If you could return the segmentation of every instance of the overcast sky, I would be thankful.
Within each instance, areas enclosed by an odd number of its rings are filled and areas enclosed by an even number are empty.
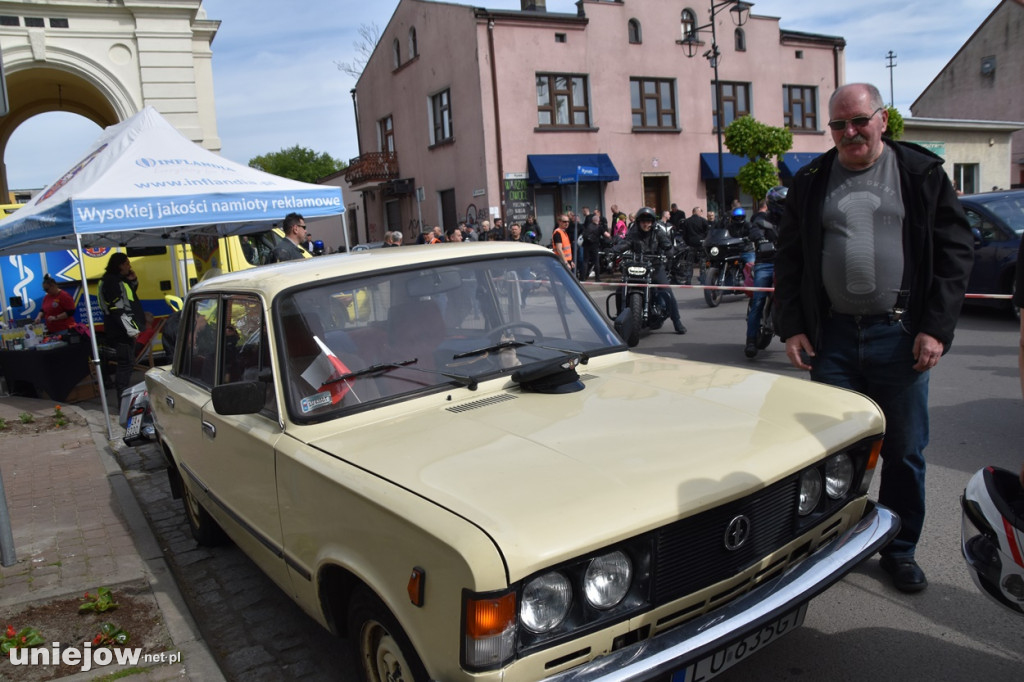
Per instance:
[[[204,0],[208,17],[222,22],[213,44],[213,68],[221,154],[243,164],[255,156],[299,145],[347,161],[358,154],[351,94],[355,79],[338,69],[335,62],[353,62],[361,25],[375,24],[383,31],[399,0],[304,0],[284,3],[279,0]],[[754,3],[754,14],[779,17],[782,28],[844,37],[847,80],[874,82],[888,100],[890,78],[886,56],[891,49],[897,56],[893,79],[894,104],[906,117],[914,100],[998,4],[999,0],[815,0],[760,0]],[[39,188],[52,183],[77,161],[101,130],[96,125],[72,114],[52,113],[35,117],[18,127],[7,146],[5,160],[11,188]],[[495,9],[520,9],[520,0],[487,0],[468,4]],[[575,13],[575,0],[547,0],[548,11]],[[690,4],[704,22],[711,0],[692,0]]]

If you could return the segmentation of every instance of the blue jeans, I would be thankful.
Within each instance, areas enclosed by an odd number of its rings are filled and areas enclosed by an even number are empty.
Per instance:
[[[912,350],[915,337],[898,322],[892,324],[886,316],[857,317],[832,313],[824,319],[821,345],[812,361],[811,378],[816,381],[855,390],[871,398],[879,405],[886,419],[886,430],[881,452],[882,463],[879,502],[897,513],[902,521],[898,536],[880,553],[897,559],[912,558],[922,530],[925,513],[925,462],[923,452],[929,437],[928,404],[929,373],[914,371]]]
[[[747,317],[747,326],[746,339],[756,339],[760,327],[763,309],[763,304],[769,293],[758,291],[753,294]],[[759,262],[754,264],[753,273],[753,287],[772,287],[774,278],[774,262]]]

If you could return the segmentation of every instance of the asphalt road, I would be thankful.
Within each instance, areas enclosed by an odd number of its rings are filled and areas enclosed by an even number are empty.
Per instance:
[[[781,680],[812,681],[982,680],[996,682],[1024,679],[1024,620],[990,603],[974,586],[959,551],[960,515],[959,498],[971,474],[987,464],[1019,469],[1024,452],[1011,444],[1024,442],[1024,423],[1016,362],[1017,326],[1008,316],[977,308],[963,314],[953,349],[931,373],[931,444],[927,450],[929,511],[918,557],[931,586],[920,595],[904,595],[891,587],[873,559],[810,604],[804,625],[717,677],[724,682]],[[235,547],[197,548],[190,538],[179,501],[170,499],[158,454],[149,446],[120,453],[121,464],[156,532],[188,603],[227,678],[234,680],[356,680],[347,642],[333,639],[300,610]],[[791,369],[777,340],[752,361],[742,355],[746,298],[727,298],[719,308],[707,309],[699,290],[686,290],[677,295],[689,333],[681,338],[666,328],[642,339],[637,351],[707,362],[734,364],[798,376],[804,373]],[[592,296],[603,310],[603,293],[592,287]]]

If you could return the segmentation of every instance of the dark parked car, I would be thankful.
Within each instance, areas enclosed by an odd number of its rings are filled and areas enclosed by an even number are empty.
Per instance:
[[[1024,189],[961,196],[960,200],[975,236],[975,261],[968,287],[968,294],[1012,294],[1014,289],[1016,263],[1021,236],[1024,231]],[[1005,307],[1019,315],[1019,311],[1004,299],[969,298],[967,303],[978,303]]]

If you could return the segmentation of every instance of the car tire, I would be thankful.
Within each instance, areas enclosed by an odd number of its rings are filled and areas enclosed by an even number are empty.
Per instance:
[[[182,487],[182,500],[185,510],[186,517],[193,537],[199,545],[210,546],[222,545],[226,540],[226,535],[217,523],[195,497],[187,484],[183,482]]]
[[[361,679],[371,682],[428,682],[426,670],[398,622],[379,598],[364,587],[356,588],[350,604],[348,622],[348,635],[353,647],[353,654],[361,671]]]

